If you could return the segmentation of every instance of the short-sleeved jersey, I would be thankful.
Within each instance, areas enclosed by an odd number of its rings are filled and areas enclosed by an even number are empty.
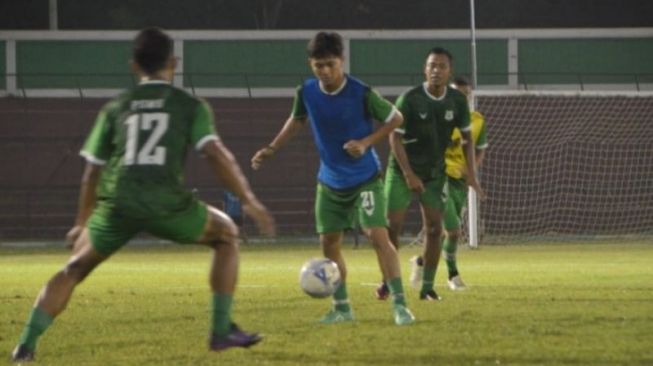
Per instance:
[[[457,179],[463,178],[463,171],[466,170],[466,161],[463,149],[462,135],[458,129],[455,129],[452,134],[451,142],[445,153],[446,169],[446,174],[451,177]],[[480,113],[476,111],[471,113],[471,135],[475,145],[475,150],[482,150],[488,147],[484,116]]]
[[[468,104],[465,96],[460,91],[447,87],[443,96],[437,98],[428,93],[426,82],[407,91],[398,98],[396,104],[404,117],[403,125],[394,131],[403,135],[402,142],[412,169],[423,181],[429,181],[445,173],[445,162],[444,158],[445,150],[449,145],[452,133],[455,128],[466,131],[470,128],[470,117]],[[398,173],[402,170],[392,153],[389,158],[389,169],[395,169]]]
[[[217,139],[212,111],[208,104],[163,81],[149,81],[125,92],[102,108],[80,154],[92,163],[104,166],[97,190],[98,203],[107,207],[117,214],[135,218],[163,217],[185,210],[192,203],[192,194],[183,187],[183,166],[188,146],[194,146],[199,150],[206,142]]]
[[[343,146],[350,140],[363,139],[374,132],[373,120],[387,122],[391,120],[396,110],[393,105],[364,83],[346,74],[344,84],[336,91],[329,93],[322,89],[318,80],[314,78],[308,79],[302,86],[298,87],[293,106],[292,117],[299,119],[307,117],[311,123],[314,137],[320,157],[320,166],[317,179],[323,184],[335,190],[346,190],[359,186],[379,174],[381,166],[377,153],[373,148],[368,149],[363,156],[356,158],[349,155]]]

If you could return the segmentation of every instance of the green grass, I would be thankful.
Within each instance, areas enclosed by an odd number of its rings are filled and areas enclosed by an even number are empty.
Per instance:
[[[331,301],[310,299],[300,291],[297,282],[299,268],[306,259],[320,254],[317,245],[256,245],[243,247],[234,318],[246,329],[263,332],[266,340],[250,350],[232,350],[218,354],[206,352],[209,312],[209,294],[207,282],[209,250],[176,246],[127,248],[99,268],[78,288],[68,308],[41,339],[37,355],[39,365],[456,365],[653,365],[653,244],[563,244],[486,246],[478,251],[460,250],[459,263],[469,290],[453,293],[444,287],[444,266],[438,271],[438,289],[444,300],[438,303],[418,301],[416,291],[407,289],[408,303],[419,321],[414,326],[396,327],[391,320],[390,304],[374,300],[372,284],[380,279],[375,257],[370,247],[344,252],[349,265],[349,290],[357,320],[354,324],[320,325],[315,323],[328,309]],[[66,261],[67,252],[56,249],[0,249],[0,364],[6,363],[39,288]],[[407,259],[418,252],[416,247],[400,251],[405,279],[408,275]]]

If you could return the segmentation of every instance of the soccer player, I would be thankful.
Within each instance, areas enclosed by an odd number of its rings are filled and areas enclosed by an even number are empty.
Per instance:
[[[214,249],[209,284],[213,293],[213,315],[209,344],[210,350],[219,351],[234,347],[248,347],[261,341],[259,334],[242,332],[232,321],[230,316],[238,269],[238,229],[226,214],[200,201],[184,188],[182,171],[187,148],[191,146],[206,156],[212,170],[243,202],[245,211],[257,224],[264,234],[274,235],[273,219],[252,192],[235,159],[216,134],[211,107],[206,103],[170,85],[177,62],[173,55],[173,40],[158,28],[148,28],[139,32],[134,41],[132,69],[140,78],[139,85],[125,92],[102,108],[80,154],[88,161],[82,177],[78,213],[75,224],[66,237],[76,249],[66,265],[50,279],[40,292],[12,357],[14,362],[32,361],[38,338],[65,308],[74,290],[94,269],[122,247],[138,233],[144,231],[159,237],[182,243],[201,243]]]
[[[457,128],[453,132],[451,142],[445,153],[446,171],[448,183],[448,196],[445,207],[444,216],[444,224],[445,236],[443,248],[448,271],[448,287],[452,290],[462,290],[466,288],[459,273],[456,261],[457,243],[462,234],[461,229],[462,212],[466,205],[468,188],[465,180],[468,175],[468,168],[463,150],[463,143],[460,132]],[[471,84],[467,78],[460,76],[454,79],[452,86],[463,93],[469,101],[471,116],[471,135],[475,150],[475,165],[478,170],[482,162],[485,150],[488,146],[486,134],[485,120],[483,115],[477,111],[473,110]],[[414,274],[411,274],[411,281],[419,282],[422,258],[412,258]]]
[[[452,71],[453,56],[444,48],[432,48],[427,55],[424,68],[425,82],[407,91],[398,98],[396,105],[405,117],[403,124],[390,135],[390,142],[392,150],[386,176],[385,196],[388,202],[388,218],[390,226],[390,237],[394,246],[398,248],[399,238],[407,209],[412,199],[413,194],[417,194],[420,204],[423,226],[425,230],[424,268],[419,298],[423,300],[440,300],[434,288],[434,281],[441,250],[442,220],[446,196],[445,150],[451,141],[451,135],[455,128],[459,129],[464,140],[470,140],[469,112],[467,100],[460,91],[447,87]],[[467,175],[467,183],[482,195],[482,191],[472,164]],[[470,163],[474,163],[474,153],[472,144],[467,144],[464,153]],[[384,299],[387,293],[385,281],[376,291],[378,299]]]
[[[380,267],[393,298],[393,317],[397,325],[414,323],[414,317],[406,306],[400,275],[400,267],[397,254],[388,237],[383,186],[380,176],[381,166],[373,145],[387,137],[389,133],[402,123],[402,116],[393,105],[364,83],[343,72],[343,41],[338,33],[320,32],[308,43],[309,64],[316,78],[307,79],[297,90],[291,114],[280,131],[271,143],[257,152],[252,159],[253,169],[260,168],[265,159],[269,159],[310,121],[320,157],[315,207],[316,225],[324,255],[338,264],[343,281],[334,295],[334,308],[322,319],[322,323],[334,323],[354,320],[353,313],[348,299],[346,283],[347,269],[341,250],[343,231],[352,226],[354,215],[358,215],[358,222],[372,242],[378,258]],[[374,131],[373,120],[384,122],[383,126]]]

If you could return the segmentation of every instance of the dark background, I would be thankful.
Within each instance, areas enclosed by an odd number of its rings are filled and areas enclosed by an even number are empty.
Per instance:
[[[112,0],[58,0],[59,29],[75,30],[86,29],[138,29],[146,26],[155,25],[169,29],[416,29],[460,29],[469,27],[469,0],[331,0],[327,1],[287,0],[155,0],[120,1]],[[476,0],[476,28],[649,27],[653,26],[653,1],[649,0]],[[0,29],[48,29],[48,0],[1,0],[0,5]]]

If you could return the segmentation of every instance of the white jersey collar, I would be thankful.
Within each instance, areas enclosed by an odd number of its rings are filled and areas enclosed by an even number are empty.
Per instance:
[[[344,88],[346,85],[348,80],[346,75],[345,75],[342,83],[335,91],[331,92],[326,91],[323,87],[322,82],[318,80],[319,87],[321,91],[325,94],[330,95],[336,95],[340,93]]]
[[[443,101],[446,96],[448,92],[448,86],[445,86],[445,91],[442,96],[438,97],[433,96],[429,91],[428,88],[428,83],[426,82],[422,83],[425,94],[431,99],[437,101]]]
[[[143,78],[139,81],[139,85],[169,85],[171,84],[169,81],[157,79],[155,80],[151,80],[147,78]]]

